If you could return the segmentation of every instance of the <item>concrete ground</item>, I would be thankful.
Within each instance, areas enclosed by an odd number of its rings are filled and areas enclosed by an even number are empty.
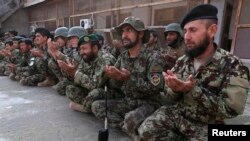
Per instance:
[[[103,128],[103,123],[90,114],[87,114],[76,112],[68,108],[69,100],[65,96],[61,96],[56,93],[56,91],[51,88],[29,87],[23,86],[16,82],[12,81],[6,77],[0,77],[0,141],[98,141],[98,131]],[[119,130],[111,129],[109,136],[110,141],[130,141],[132,140]]]
[[[98,131],[103,127],[103,123],[96,119],[93,115],[76,112],[68,108],[69,100],[65,96],[61,96],[57,94],[52,88],[28,87],[23,86],[16,82],[11,81],[6,77],[0,77],[0,141],[98,141]],[[250,124],[250,98],[248,98],[246,107],[243,115],[237,117],[226,121],[229,124]],[[132,141],[125,134],[120,131],[111,128],[110,133],[110,141]]]

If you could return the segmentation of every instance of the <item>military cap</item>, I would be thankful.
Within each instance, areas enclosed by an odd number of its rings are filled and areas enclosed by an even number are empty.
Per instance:
[[[195,20],[204,19],[213,19],[217,21],[218,20],[217,16],[218,10],[215,6],[207,4],[202,4],[200,5],[199,5],[195,7],[185,15],[181,23],[181,28],[183,28],[187,23]]]
[[[80,38],[78,44],[78,46],[82,45],[86,43],[94,42],[99,43],[99,41],[98,37],[94,34],[88,34],[90,35],[85,35]]]
[[[49,38],[51,38],[52,37],[49,31],[45,28],[36,28],[35,31],[35,35],[36,33],[40,33],[40,34]]]
[[[100,44],[103,44],[104,42],[104,37],[100,34],[95,33],[95,34],[98,38]]]
[[[95,34],[97,37],[99,41],[103,41],[104,39],[104,37],[100,34],[95,33]]]
[[[4,42],[5,46],[6,44],[13,45],[13,43],[12,38],[8,39]]]
[[[24,43],[28,45],[31,45],[32,47],[32,42],[30,38],[24,38],[20,40],[19,43]]]
[[[19,41],[25,37],[19,36],[14,36],[13,39],[13,41]]]
[[[144,43],[147,43],[150,37],[150,34],[147,28],[146,29],[142,20],[136,17],[130,16],[132,17],[128,17],[124,19],[124,20],[119,26],[115,27],[115,29],[118,33],[119,34],[121,35],[122,34],[121,30],[122,30],[123,25],[127,24],[131,26],[137,31],[144,31],[144,35],[142,39],[143,44]]]

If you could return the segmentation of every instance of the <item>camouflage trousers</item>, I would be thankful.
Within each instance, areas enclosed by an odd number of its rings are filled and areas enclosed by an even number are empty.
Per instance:
[[[17,67],[17,70],[16,68],[15,72],[10,73],[13,75],[9,76],[11,80],[18,81],[22,78],[27,77],[32,75],[31,69],[29,69],[29,66],[25,66],[27,67]]]
[[[36,57],[36,60],[35,65],[39,74],[41,74],[45,76],[54,76],[48,66],[48,61],[46,60],[41,59],[43,58]]]
[[[0,75],[4,76],[8,75],[9,70],[7,65],[9,64],[5,61],[1,61],[3,62],[0,62]]]
[[[92,103],[97,100],[104,99],[105,97],[105,93],[104,89],[100,88],[97,88],[90,91],[81,87],[76,86],[72,85],[70,85],[66,87],[66,94],[69,99],[74,102],[79,104],[83,105],[83,110],[90,113],[91,111]],[[116,91],[112,90],[108,90],[107,92],[107,96],[110,98],[120,98],[123,96],[119,94]]]
[[[43,81],[47,78],[42,74],[36,74],[26,77],[24,77],[22,81],[22,84],[28,86],[37,86],[38,83]]]
[[[66,95],[66,87],[70,85],[73,85],[73,82],[68,80],[65,78],[65,79],[61,81],[56,84],[56,90],[59,95]]]
[[[160,106],[159,102],[150,100],[137,99],[133,99],[123,98],[124,99],[111,100],[109,99],[107,104],[108,108],[108,118],[109,126],[115,128],[120,128],[125,132],[130,135],[130,134],[134,134],[138,135],[137,129],[144,120],[145,119],[153,113],[156,109],[160,107]],[[99,101],[95,101],[92,105],[92,111],[97,118],[104,120],[105,116],[105,109],[106,111],[105,104],[105,100],[97,100]]]
[[[63,76],[61,70],[57,64],[57,62],[52,58],[50,58],[48,62],[48,67],[51,71],[53,74],[54,75],[55,75],[58,80],[62,80],[63,78]]]
[[[207,140],[208,133],[207,128],[207,124],[189,120],[185,118],[185,112],[181,109],[175,105],[173,106],[163,106],[160,108],[144,121],[141,125],[138,130],[141,141],[194,141],[202,141]]]

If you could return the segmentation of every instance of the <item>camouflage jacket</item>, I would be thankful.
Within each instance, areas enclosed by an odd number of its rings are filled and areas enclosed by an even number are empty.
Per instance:
[[[121,70],[123,68],[127,69],[131,74],[129,79],[125,82],[121,82],[113,80],[116,85],[120,85],[123,92],[127,98],[139,98],[144,99],[151,98],[149,99],[155,98],[159,98],[156,96],[158,96],[164,85],[162,84],[164,83],[162,73],[163,70],[162,65],[163,61],[157,53],[153,52],[147,52],[146,46],[142,46],[137,58],[130,58],[128,49],[125,51],[119,56],[117,61],[115,65],[116,67],[117,68]]]
[[[158,42],[152,46],[147,45],[147,51],[151,52],[154,51],[160,51],[161,49],[160,43]]]
[[[19,67],[24,67],[28,66],[31,58],[32,57],[31,52],[25,52],[27,53],[22,53],[21,57],[20,58],[19,63],[16,65]]]
[[[67,61],[66,60],[74,61],[78,67],[78,65],[79,65],[81,61],[81,57],[80,52],[77,48],[67,48],[64,50],[63,51],[60,55],[59,58],[61,60]]]
[[[8,58],[8,60],[10,63],[17,64],[19,63],[21,56],[20,50],[19,49],[15,49],[11,51],[12,56]]]
[[[86,63],[83,59],[81,62],[78,67],[77,71],[76,71],[74,79],[74,83],[83,87],[89,90],[92,90],[99,87],[102,87],[105,82],[107,81],[107,77],[104,77],[104,70],[107,65],[112,65],[114,64],[116,60],[112,55],[99,50],[98,55],[98,57],[93,61],[89,63]]]
[[[195,73],[194,64],[194,60],[184,56],[179,59],[176,64],[172,70],[181,79],[186,80],[189,75],[194,75],[196,79],[196,84],[192,90],[186,93],[177,93],[173,92],[170,88],[167,88],[167,95],[168,97],[178,101],[178,104],[183,108],[179,108],[185,112],[185,117],[197,121],[207,123],[223,123],[225,118],[232,118],[243,112],[246,101],[247,96],[249,87],[249,72],[248,68],[243,65],[240,59],[225,51],[223,49],[217,48],[215,53],[210,60],[206,65],[202,66]]]
[[[185,51],[185,46],[184,42],[181,42],[179,46],[175,48],[168,46],[163,48],[162,47],[160,51],[162,56],[167,55],[168,55],[173,58],[177,57],[176,58],[176,59],[173,59],[164,57],[165,61],[166,64],[165,69],[171,69],[175,64],[176,60],[183,55],[184,55]]]

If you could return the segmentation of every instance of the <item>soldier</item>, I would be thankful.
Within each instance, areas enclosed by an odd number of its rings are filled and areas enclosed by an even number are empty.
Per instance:
[[[156,31],[152,29],[149,30],[150,34],[150,37],[148,42],[147,43],[147,50],[150,51],[160,51],[161,48],[158,41],[158,35]]]
[[[30,58],[32,57],[31,54],[30,50],[32,49],[33,45],[32,46],[32,41],[28,38],[24,38],[19,41],[20,46],[21,56],[16,65],[14,65],[14,70],[9,76],[10,79],[13,80],[17,80],[19,81],[24,74],[23,73],[29,68],[28,66]]]
[[[15,63],[16,65],[20,59],[20,50],[15,48],[15,47],[12,40],[10,40],[6,42],[6,47],[4,51],[3,49],[3,51],[5,58],[5,64],[4,69],[5,67],[4,75],[9,76],[10,73],[14,71],[15,67]]]
[[[180,26],[180,24],[176,23],[172,23],[168,25],[167,25],[164,33],[165,39],[167,46],[163,48],[161,48],[161,54],[164,56],[166,64],[166,69],[170,69],[174,66],[177,59],[183,55],[184,55],[185,51],[185,46],[183,38],[183,32]]]
[[[105,74],[112,79],[114,85],[121,88],[124,94],[125,94],[125,98],[116,100],[108,100],[108,112],[109,124],[111,127],[120,128],[124,131],[129,135],[134,136],[137,134],[137,129],[142,121],[148,116],[154,112],[160,105],[157,99],[159,95],[160,90],[163,89],[163,80],[162,73],[163,69],[159,58],[157,58],[156,54],[148,53],[144,44],[148,42],[149,36],[149,32],[145,27],[143,22],[139,18],[135,17],[127,17],[116,29],[120,34],[122,38],[123,45],[127,50],[122,53],[119,57],[115,65],[106,67]],[[105,115],[105,100],[100,100],[96,101],[92,104],[92,111],[97,118],[104,119]]]
[[[14,50],[13,43],[14,42],[10,39],[9,39],[5,41],[5,48],[0,51],[0,53],[3,57],[0,63],[0,75],[2,76],[6,76],[6,71],[7,73],[8,69],[7,65],[9,61],[9,57],[12,56],[11,51]]]
[[[4,37],[5,41],[6,41],[11,38],[11,36],[9,32],[5,32],[4,35]]]
[[[244,66],[239,58],[220,48],[213,42],[217,29],[217,8],[214,6],[206,4],[202,4],[192,9],[183,19],[181,25],[184,30],[184,37],[186,46],[186,54],[177,61],[173,69],[166,72],[164,74],[165,83],[167,86],[168,91],[167,96],[172,99],[177,101],[176,105],[167,107],[163,106],[143,122],[139,129],[139,133],[142,140],[155,140],[159,141],[174,140],[207,140],[208,133],[207,128],[207,124],[223,124],[225,118],[232,118],[243,113],[249,87],[249,72],[248,68]]]
[[[65,49],[66,49],[67,37],[68,32],[68,28],[64,27],[60,27],[55,30],[54,40],[57,45],[57,49],[56,47],[55,49],[60,51],[62,54]],[[60,81],[64,80],[63,79],[63,75],[56,61],[57,60],[56,56],[53,56],[53,53],[50,52],[50,48],[49,47],[48,51],[52,57],[50,58],[48,62],[48,66],[52,72],[57,78]]]
[[[86,30],[85,29],[81,27],[76,26],[71,28],[70,28],[68,32],[68,35],[69,45],[70,43],[69,48],[65,49],[64,54],[68,57],[74,60],[79,63],[81,59],[81,56],[80,58],[79,53],[78,42],[81,37],[88,34]]]
[[[56,50],[52,48],[57,48],[57,45],[51,43],[51,42],[48,44],[49,46],[50,52],[57,62],[60,60],[62,60],[58,62],[64,61],[66,63],[74,63],[75,67],[78,68],[76,67],[80,64],[81,58],[81,56],[79,51],[78,42],[81,36],[87,35],[87,31],[84,28],[76,26],[69,29],[68,34],[68,40],[70,43],[70,44],[69,48],[64,49],[63,52],[63,53],[57,50]],[[66,89],[67,86],[73,84],[74,78],[66,73],[64,72],[62,72],[63,77],[66,78],[61,81],[54,87],[58,93],[58,94],[63,95],[65,95]]]
[[[49,53],[48,55],[47,44],[47,40],[52,37],[51,36],[50,32],[47,29],[43,28],[37,28],[35,31],[36,39],[35,37],[36,48],[31,50],[32,55],[35,57],[34,63],[31,69],[34,70],[30,76],[23,78],[20,81],[21,84],[31,86],[42,86],[40,87],[46,86],[50,86],[55,85],[55,78],[52,74],[48,67],[48,61],[50,57]]]
[[[13,40],[13,45],[15,49],[19,49],[20,48],[19,45],[19,41],[25,37],[18,36],[14,36],[16,37],[13,37],[12,42]]]
[[[115,58],[119,58],[118,57],[122,52],[126,50],[123,46],[122,40],[120,39],[115,39],[113,40],[112,41],[112,49],[111,47],[110,52]]]
[[[103,87],[108,84],[106,83],[108,78],[103,75],[105,66],[108,65],[113,65],[116,61],[114,57],[110,54],[103,52],[97,36],[93,34],[89,34],[91,35],[86,35],[80,38],[79,43],[80,51],[81,57],[82,55],[82,60],[77,69],[75,69],[76,67],[65,63],[61,61],[59,64],[62,70],[63,70],[73,77],[74,77],[74,85],[70,85],[66,87],[66,96],[73,102],[70,102],[69,107],[74,110],[82,112],[87,112],[87,113],[91,112],[91,105],[94,100],[103,98],[104,92]],[[111,89],[108,93],[109,95],[113,95]]]

